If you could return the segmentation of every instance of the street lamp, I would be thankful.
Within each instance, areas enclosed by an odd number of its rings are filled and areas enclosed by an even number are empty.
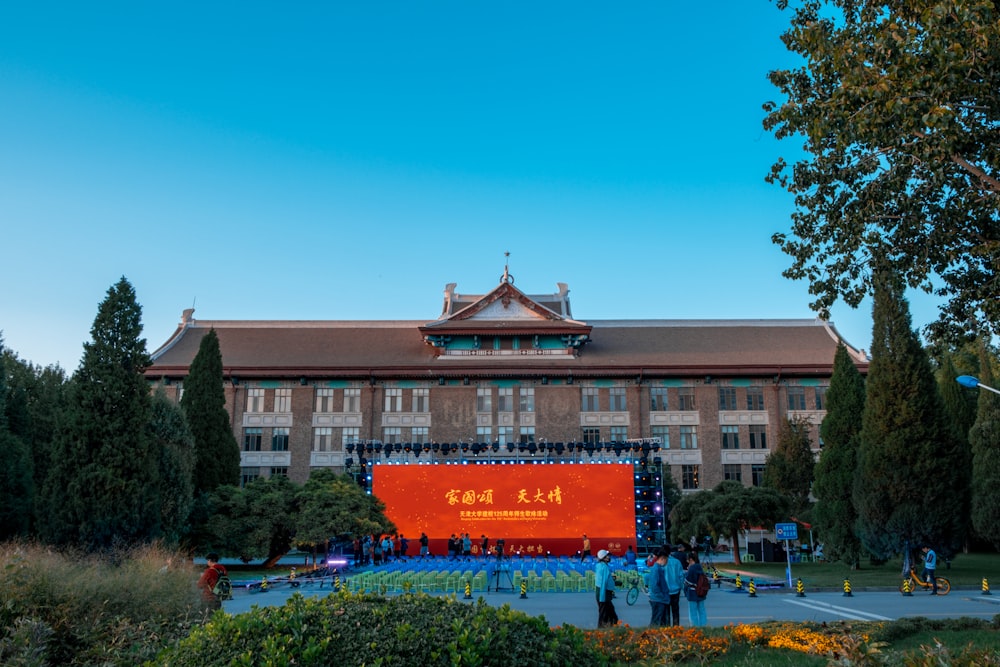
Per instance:
[[[980,383],[978,379],[972,376],[963,375],[957,377],[956,380],[962,386],[970,388],[979,388],[987,390],[1000,395],[1000,390]]]

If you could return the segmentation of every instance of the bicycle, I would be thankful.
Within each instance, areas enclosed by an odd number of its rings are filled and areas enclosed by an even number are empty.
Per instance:
[[[933,588],[932,582],[925,582],[922,577],[918,576],[914,568],[910,568],[909,575],[904,577],[902,582],[899,587],[899,591],[904,594],[915,589],[912,584],[915,584],[922,588]],[[937,590],[938,594],[943,595],[947,595],[950,591],[951,587],[948,579],[940,576],[936,576]],[[909,585],[909,591],[905,590]]]
[[[640,591],[648,594],[645,579],[638,571],[617,572],[615,577],[616,585],[628,589],[625,598],[627,605],[632,606],[638,599]]]

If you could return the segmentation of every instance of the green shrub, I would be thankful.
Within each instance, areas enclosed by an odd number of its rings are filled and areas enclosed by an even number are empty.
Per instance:
[[[0,544],[0,663],[42,667],[49,665],[134,665],[151,658],[167,643],[185,635],[202,617],[197,592],[193,585],[198,573],[187,567],[162,569],[173,554],[153,546],[114,553],[105,558],[53,551],[44,547],[18,543]]]
[[[152,664],[174,667],[200,667],[207,665],[327,666],[332,664],[395,666],[468,665],[475,666],[537,664],[582,667],[607,664],[605,660],[584,642],[583,633],[572,627],[551,629],[543,617],[532,617],[505,606],[497,609],[480,600],[464,604],[453,597],[434,597],[421,594],[388,598],[372,594],[353,595],[344,592],[321,598],[305,598],[297,593],[281,607],[254,608],[251,612],[234,616],[218,613],[175,646],[162,652]]]

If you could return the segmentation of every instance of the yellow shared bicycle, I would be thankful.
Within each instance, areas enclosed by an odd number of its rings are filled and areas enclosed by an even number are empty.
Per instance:
[[[914,568],[911,568],[908,576],[905,577],[899,587],[899,592],[904,593],[911,592],[919,588],[928,589],[933,587],[931,581],[925,581],[916,573]],[[937,590],[938,594],[943,595],[947,595],[950,591],[951,586],[948,579],[940,576],[936,576]]]

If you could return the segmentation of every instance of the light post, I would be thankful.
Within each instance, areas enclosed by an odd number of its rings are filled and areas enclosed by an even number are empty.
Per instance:
[[[964,375],[956,377],[957,382],[964,387],[973,388],[980,388],[1000,395],[1000,390],[981,383],[980,383],[978,379],[972,376]]]

